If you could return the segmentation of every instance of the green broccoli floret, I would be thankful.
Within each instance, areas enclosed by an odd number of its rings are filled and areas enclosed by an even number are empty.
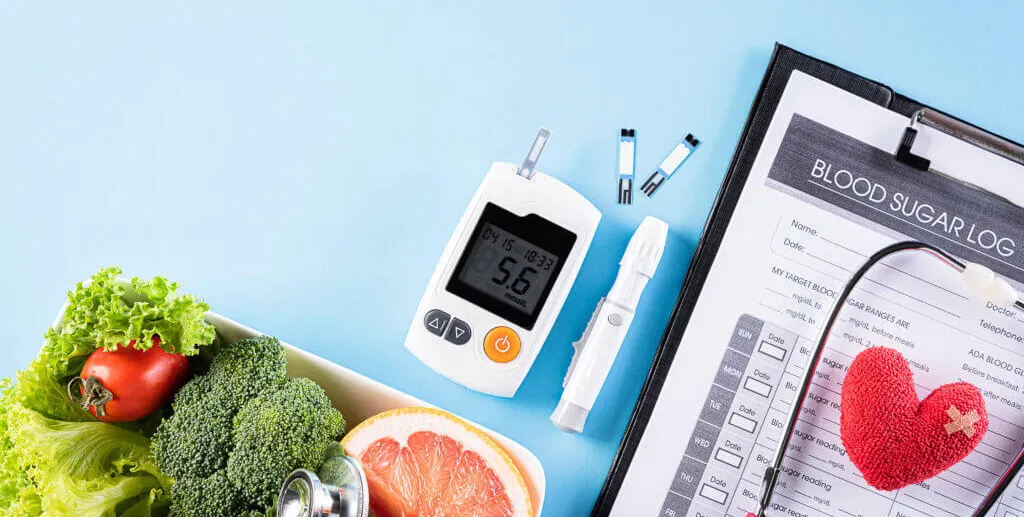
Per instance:
[[[320,468],[317,472],[317,475],[323,483],[336,486],[340,486],[350,477],[352,467],[346,459],[344,449],[339,442],[332,442],[326,452],[326,457]]]
[[[152,452],[161,470],[168,475],[177,479],[193,477],[200,478],[209,476],[225,467],[231,447],[232,420],[235,412],[232,400],[226,391],[209,377],[198,377],[185,385],[178,393],[172,405],[174,413],[172,417],[163,421],[152,438]]]
[[[178,391],[172,404],[173,416],[161,423],[153,437],[153,453],[162,471],[175,478],[194,477],[207,477],[226,466],[228,455],[232,448],[231,436],[233,416],[244,404],[262,391],[274,391],[284,382],[286,362],[284,348],[275,337],[258,337],[239,341],[226,348],[213,359],[208,374],[195,377]]]
[[[285,349],[276,338],[264,336],[236,341],[214,358],[207,375],[213,378],[215,383],[220,389],[224,390],[235,413],[247,401],[268,390],[273,386],[281,384],[285,379],[287,362]]]
[[[344,432],[345,424],[341,414],[333,408],[323,389],[309,378],[288,379],[280,390],[264,393],[244,405],[234,418],[234,436],[235,448],[228,461],[228,478],[237,486],[242,487],[245,497],[264,505],[270,504],[282,482],[294,469],[303,468],[315,471],[325,462],[329,446]]]
[[[228,480],[225,472],[221,470],[207,478],[197,477],[188,477],[178,480],[171,490],[171,495],[174,507],[173,514],[185,517],[236,517],[239,513],[238,509],[248,507],[241,494]]]
[[[178,517],[254,517],[267,515],[283,480],[295,468],[317,469],[324,461],[327,449],[344,432],[344,422],[321,388],[309,379],[285,379],[285,349],[275,337],[257,337],[236,342],[224,348],[212,361],[207,373],[196,376],[177,393],[172,406],[173,414],[162,422],[152,439],[153,455],[162,472],[177,479],[171,493],[171,515]]]

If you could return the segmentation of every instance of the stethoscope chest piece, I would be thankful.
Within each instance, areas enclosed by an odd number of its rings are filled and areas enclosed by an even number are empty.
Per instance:
[[[330,460],[340,463],[332,468],[332,479],[324,480],[309,470],[301,469],[295,471],[284,481],[277,503],[277,517],[369,517],[369,495],[366,477],[361,465],[351,457],[343,456]]]

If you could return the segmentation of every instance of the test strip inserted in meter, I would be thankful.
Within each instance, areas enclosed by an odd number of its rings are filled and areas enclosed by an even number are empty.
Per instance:
[[[406,347],[426,365],[452,380],[474,390],[498,396],[513,397],[533,363],[569,293],[601,219],[600,211],[577,191],[534,168],[550,132],[542,128],[522,165],[494,162],[447,243],[414,316],[405,341]]]

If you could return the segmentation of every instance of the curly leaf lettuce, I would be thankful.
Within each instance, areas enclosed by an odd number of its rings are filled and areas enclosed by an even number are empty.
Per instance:
[[[99,422],[69,422],[52,419],[14,402],[4,408],[10,448],[5,451],[15,472],[21,472],[23,487],[12,504],[26,504],[28,508],[42,510],[37,513],[22,512],[23,516],[45,515],[55,517],[121,517],[128,516],[149,517],[165,514],[169,503],[169,490],[172,480],[160,473],[149,452],[149,439],[132,431]]]
[[[210,306],[189,295],[177,295],[178,284],[161,277],[145,280],[134,277],[127,286],[118,281],[119,268],[111,267],[99,271],[87,282],[78,284],[74,290],[68,293],[68,303],[60,330],[48,330],[45,336],[49,367],[57,377],[70,376],[80,370],[86,358],[97,348],[113,350],[122,345],[129,345],[141,351],[153,347],[153,337],[159,335],[161,347],[167,352],[189,356],[198,354],[200,347],[213,343],[216,330],[203,319]]]
[[[77,374],[81,367],[72,372],[58,373],[50,369],[48,365],[53,362],[48,352],[44,350],[27,368],[17,373],[17,381],[11,389],[10,397],[13,401],[53,419],[76,422],[95,421],[93,416],[69,398],[66,387],[68,377]]]
[[[13,406],[13,396],[10,379],[2,379],[0,383],[0,509],[4,515],[15,517],[32,517],[41,515],[40,499],[36,493],[34,483],[29,479],[27,469],[23,464],[11,434],[11,410]]]

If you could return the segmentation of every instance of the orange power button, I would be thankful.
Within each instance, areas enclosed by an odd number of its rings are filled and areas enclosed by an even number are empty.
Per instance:
[[[488,358],[499,363],[507,363],[512,361],[518,356],[521,346],[520,339],[517,333],[510,328],[502,326],[491,329],[484,338],[484,350]]]

